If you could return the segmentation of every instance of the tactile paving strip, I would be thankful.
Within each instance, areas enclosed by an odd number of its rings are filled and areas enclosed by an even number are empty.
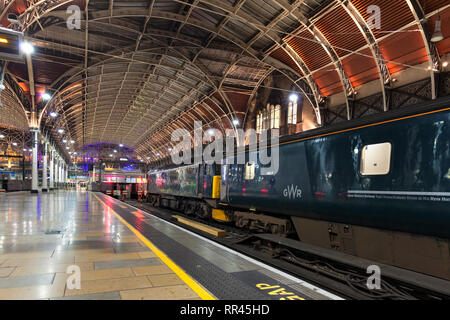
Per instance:
[[[235,277],[233,274],[225,272],[191,250],[181,245],[153,227],[146,222],[138,224],[136,216],[132,214],[130,209],[126,209],[119,207],[115,202],[112,209],[120,214],[126,221],[132,225],[163,252],[174,262],[210,292],[219,299],[228,300],[268,300],[267,296],[260,292],[257,288],[253,288]],[[180,229],[176,231],[182,232]],[[103,197],[103,195],[98,196]]]
[[[229,300],[279,300],[281,296],[275,295],[270,295],[256,287],[256,283],[268,283],[283,286],[283,284],[278,277],[272,277],[268,274],[263,274],[257,270],[251,271],[227,273],[195,252],[176,241],[171,238],[151,225],[152,222],[147,219],[138,218],[132,213],[133,209],[120,207],[114,200],[112,205],[114,210],[122,216],[126,221],[132,225],[170,258],[175,263],[179,266],[215,296],[220,299]],[[297,287],[290,286],[290,289],[303,298],[312,299],[303,292],[299,291]],[[167,228],[171,228],[171,233],[175,234],[183,231],[167,224]],[[98,194],[101,198],[106,196]],[[202,241],[200,238],[195,241]]]

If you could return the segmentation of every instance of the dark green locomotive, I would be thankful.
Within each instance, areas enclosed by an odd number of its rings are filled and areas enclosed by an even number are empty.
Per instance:
[[[212,182],[218,174],[219,165],[214,167],[215,172],[209,175],[197,171],[197,186],[196,195],[177,193],[178,200],[183,197],[201,199],[202,217],[212,217],[224,221],[234,221],[238,226],[285,235],[294,232],[301,241],[394,265],[450,279],[450,244],[450,97],[436,102],[419,105],[412,108],[377,115],[367,120],[350,121],[328,128],[322,128],[281,139],[279,146],[279,171],[262,176],[260,160],[252,161],[250,155],[261,150],[247,151],[245,164],[226,164],[224,159],[221,170],[220,201],[212,196],[212,188],[206,195],[200,192],[205,179]],[[162,190],[148,188],[150,193],[161,194]]]
[[[383,121],[348,129],[305,137],[299,136],[295,139],[280,143],[279,170],[275,175],[260,175],[261,163],[253,163],[226,165],[222,167],[222,201],[234,207],[307,218],[339,222],[405,232],[450,238],[450,111],[443,107],[441,111],[399,118],[392,121]]]

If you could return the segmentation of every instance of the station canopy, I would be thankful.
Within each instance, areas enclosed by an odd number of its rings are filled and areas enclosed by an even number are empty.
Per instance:
[[[267,77],[274,73],[281,75],[292,83],[284,89],[299,92],[307,99],[316,112],[316,123],[321,124],[320,111],[322,104],[337,101],[344,105],[366,85],[375,88],[375,92],[384,92],[396,73],[409,69],[433,76],[437,60],[450,52],[450,3],[442,0],[218,0],[96,0],[84,1],[46,0],[2,0],[0,4],[0,21],[2,26],[24,32],[24,40],[32,44],[35,50],[31,57],[31,70],[27,63],[9,62],[5,74],[0,121],[2,125],[26,130],[29,126],[30,112],[37,107],[41,131],[56,140],[74,141],[71,150],[82,150],[85,146],[121,144],[135,151],[140,158],[150,162],[166,156],[171,145],[171,133],[179,127],[192,131],[194,121],[202,121],[203,129],[214,128],[223,131],[237,127],[245,127],[252,99]],[[439,18],[444,39],[436,43],[428,41]],[[9,13],[15,14],[20,22],[12,24]],[[52,97],[47,102],[41,97],[45,91]]]

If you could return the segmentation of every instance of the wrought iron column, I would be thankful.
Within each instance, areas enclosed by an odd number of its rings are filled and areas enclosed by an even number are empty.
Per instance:
[[[43,167],[43,171],[42,182],[42,192],[46,192],[48,191],[47,172],[47,160],[48,144],[46,141],[44,144]]]
[[[38,193],[38,161],[37,157],[38,153],[38,134],[39,130],[37,129],[33,129],[31,130],[32,140],[32,184],[31,193]]]

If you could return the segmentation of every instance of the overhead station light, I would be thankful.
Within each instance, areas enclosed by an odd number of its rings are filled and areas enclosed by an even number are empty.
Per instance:
[[[73,144],[76,142],[74,140],[70,140],[70,143]]]
[[[289,96],[289,101],[292,102],[297,102],[298,100],[298,95],[294,93]]]
[[[58,131],[57,132],[61,134],[65,133],[64,132],[64,130],[62,129],[58,129]]]
[[[59,115],[55,112],[51,112],[50,115],[52,118],[55,118]]]
[[[431,38],[431,41],[435,43],[443,40],[444,38],[441,29],[441,19],[439,16],[438,18],[435,25],[435,30]]]
[[[2,139],[6,137],[2,134],[0,134],[0,139]]]
[[[41,96],[43,100],[47,101],[51,99],[51,95],[49,93],[45,92],[41,95]]]
[[[239,125],[239,120],[238,119],[234,119],[233,122],[233,123],[235,126]]]
[[[67,143],[67,140],[65,139],[61,140],[64,142],[62,143]]]
[[[119,144],[119,147],[123,147],[123,144]]]
[[[128,159],[126,158],[120,158],[120,161],[128,161]]]
[[[17,146],[18,144],[15,142],[12,143],[13,146]]]

